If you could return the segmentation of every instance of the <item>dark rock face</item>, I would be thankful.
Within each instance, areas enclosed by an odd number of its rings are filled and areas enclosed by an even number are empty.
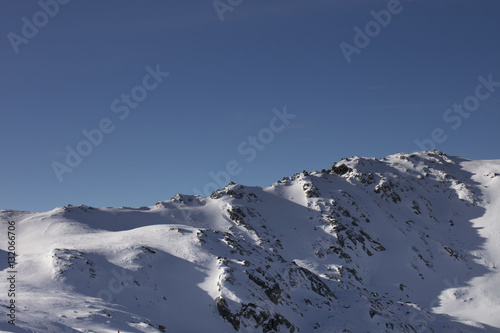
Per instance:
[[[328,170],[330,173],[335,174],[341,176],[353,171],[353,169],[342,163],[343,164],[339,164],[335,163],[330,170]]]
[[[216,300],[218,312],[223,318],[233,325],[234,329],[238,331],[240,327],[240,322],[239,317],[238,315],[234,315],[229,309],[227,301],[222,297],[218,297]]]

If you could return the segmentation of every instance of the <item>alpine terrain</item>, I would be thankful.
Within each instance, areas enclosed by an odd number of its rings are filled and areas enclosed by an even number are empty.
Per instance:
[[[0,210],[1,229],[0,332],[205,332],[353,332],[500,332],[500,160],[476,161],[446,155],[438,150],[411,154],[395,154],[382,159],[356,157],[343,159],[327,170],[299,173],[281,180],[266,188],[230,184],[208,197],[179,195],[150,207],[97,208],[86,206],[68,206],[41,213]],[[15,265],[9,258],[8,230],[15,230]]]

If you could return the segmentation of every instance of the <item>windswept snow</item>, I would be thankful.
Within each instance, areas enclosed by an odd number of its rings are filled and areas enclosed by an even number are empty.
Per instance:
[[[7,323],[8,293],[1,292],[0,330],[10,332],[282,332],[500,332],[500,275],[498,271],[500,254],[500,161],[472,161],[435,152],[397,154],[381,159],[356,157],[340,161],[328,170],[300,173],[264,188],[231,184],[207,197],[179,195],[150,207],[130,208],[96,208],[85,206],[69,206],[42,213],[0,210],[0,221],[4,231],[9,221],[15,221],[17,242],[16,309],[16,326]],[[8,291],[8,266],[1,262],[0,290]],[[2,241],[0,254],[6,258],[7,245]]]

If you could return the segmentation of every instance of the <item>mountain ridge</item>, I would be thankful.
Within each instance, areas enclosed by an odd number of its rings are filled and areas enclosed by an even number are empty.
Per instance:
[[[207,197],[178,194],[151,207],[95,208],[83,205],[62,207],[43,213],[0,211],[2,225],[15,220],[19,235],[18,273],[18,303],[23,304],[17,315],[17,327],[0,322],[0,328],[17,332],[163,332],[310,332],[441,332],[499,332],[500,322],[495,316],[500,309],[500,293],[494,289],[500,280],[498,271],[500,228],[495,218],[499,214],[500,160],[472,161],[433,150],[410,154],[395,154],[382,159],[354,157],[337,162],[328,170],[298,173],[264,188],[231,184]],[[9,301],[2,294],[2,306]]]

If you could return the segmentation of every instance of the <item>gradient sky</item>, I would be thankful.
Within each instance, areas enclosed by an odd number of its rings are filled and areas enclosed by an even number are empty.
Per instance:
[[[495,87],[467,119],[448,108],[474,99],[480,76],[500,83],[500,2],[491,0],[415,1],[402,0],[387,25],[372,33],[369,44],[352,55],[349,64],[339,46],[342,41],[354,46],[355,26],[363,30],[373,18],[371,11],[379,12],[395,5],[394,1],[246,0],[224,13],[222,22],[211,0],[133,1],[72,0],[63,5],[45,22],[38,1],[22,0],[0,2],[1,97],[0,102],[0,209],[43,211],[68,204],[99,206],[143,206],[169,199],[176,193],[192,194],[212,181],[209,173],[225,170],[228,161],[237,161],[240,170],[230,180],[247,185],[267,186],[281,178],[301,171],[328,168],[343,157],[359,156],[380,157],[395,153],[421,150],[414,141],[430,138],[434,129],[442,128],[436,148],[449,154],[475,159],[499,159],[500,87]],[[111,119],[114,128],[71,173],[64,173],[61,183],[53,170],[53,162],[65,163],[67,146],[74,148],[85,138],[81,131],[96,129],[103,118]],[[149,67],[153,69],[157,66],[169,75],[122,120],[110,105],[142,83]],[[282,110],[286,106],[287,112],[297,116],[255,155],[252,161],[238,151],[238,146],[250,147],[248,136],[269,135],[268,127],[274,116],[273,109]],[[36,19],[40,26],[36,34],[13,48],[12,35],[23,36],[23,25]]]

